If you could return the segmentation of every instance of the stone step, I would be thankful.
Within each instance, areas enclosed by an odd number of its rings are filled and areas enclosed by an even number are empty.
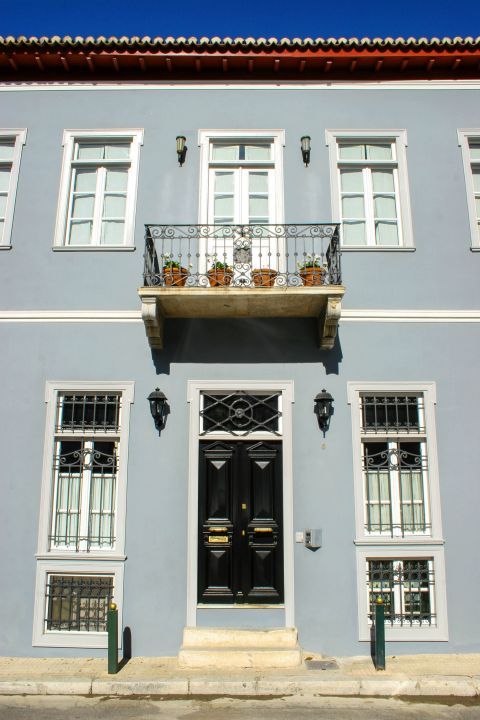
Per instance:
[[[213,649],[230,648],[240,649],[244,648],[253,650],[275,648],[276,650],[283,649],[293,649],[297,648],[298,633],[296,628],[249,629],[193,627],[185,627],[183,635],[183,648]]]
[[[180,667],[191,668],[206,668],[226,669],[253,668],[257,669],[278,668],[291,668],[300,666],[302,662],[302,653],[299,647],[293,648],[269,648],[257,649],[228,647],[215,649],[183,648],[179,652],[178,660]]]

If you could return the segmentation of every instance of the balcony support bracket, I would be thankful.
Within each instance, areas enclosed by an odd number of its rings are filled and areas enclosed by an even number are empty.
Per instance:
[[[330,350],[334,347],[339,322],[341,314],[341,297],[328,297],[325,309],[319,319],[319,345],[321,349]]]
[[[164,316],[160,313],[157,298],[153,296],[142,297],[142,306],[141,313],[150,347],[153,349],[163,349]]]

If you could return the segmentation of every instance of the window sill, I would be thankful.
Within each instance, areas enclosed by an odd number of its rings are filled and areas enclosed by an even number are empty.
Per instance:
[[[126,562],[127,556],[113,553],[109,554],[106,552],[101,553],[92,551],[88,552],[64,551],[54,550],[45,554],[38,554],[35,556],[37,560],[45,560],[49,561],[64,560],[70,560],[77,561],[81,560],[96,561]]]
[[[416,248],[412,246],[347,246],[341,245],[340,248],[341,252],[402,252],[415,252]]]
[[[394,538],[388,537],[374,536],[376,537],[360,538],[354,540],[354,545],[359,546],[377,547],[394,546],[416,546],[420,545],[435,546],[444,546],[446,542],[442,539],[434,539],[430,536],[414,536]]]
[[[87,246],[89,245],[81,246],[59,246],[52,246],[52,250],[55,252],[132,252],[136,250],[136,246],[132,245],[113,246]]]
[[[408,628],[408,627],[393,629],[385,627],[385,642],[447,642],[449,638],[447,633],[441,628],[436,626],[428,628]],[[371,625],[366,628],[362,628],[359,638],[359,642],[371,642]]]
[[[480,246],[471,246],[470,248],[471,252],[480,252]]]
[[[12,249],[12,245],[4,245],[0,244],[0,250],[10,250]]]
[[[73,648],[84,648],[88,649],[101,648],[108,648],[108,638],[107,633],[69,632],[53,632],[44,633],[37,639],[32,642],[33,647]],[[120,650],[121,644],[119,637],[118,647]]]

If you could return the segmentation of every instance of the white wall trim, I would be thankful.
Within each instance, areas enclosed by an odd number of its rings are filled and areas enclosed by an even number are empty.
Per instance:
[[[370,322],[395,323],[399,322],[410,323],[480,323],[480,310],[469,309],[461,310],[436,310],[430,309],[420,310],[390,309],[342,309],[341,322]],[[66,322],[77,323],[94,323],[98,322],[125,323],[131,323],[142,322],[140,310],[30,310],[0,310],[0,323],[62,323]]]
[[[444,550],[438,547],[398,547],[388,548],[381,546],[372,546],[357,549],[357,585],[359,641],[370,641],[370,628],[368,624],[368,610],[366,576],[366,558],[379,559],[390,559],[429,558],[433,559],[435,578],[434,598],[436,617],[436,627],[408,627],[392,628],[386,625],[385,636],[387,642],[398,641],[405,642],[420,641],[429,642],[449,641],[448,626]]]
[[[188,482],[188,528],[187,551],[187,626],[197,626],[197,568],[198,516],[198,455],[200,396],[202,391],[227,391],[243,390],[255,392],[265,391],[282,393],[282,406],[283,428],[282,437],[283,471],[284,555],[285,627],[295,627],[294,594],[294,541],[293,518],[293,462],[292,407],[294,400],[294,381],[253,381],[249,380],[227,381],[201,381],[189,380],[187,386],[187,401],[190,407],[189,418],[189,459]]]
[[[480,236],[477,221],[477,215],[475,201],[475,195],[471,163],[471,157],[469,145],[469,140],[472,139],[480,140],[480,129],[460,129],[457,131],[458,143],[461,148],[465,182],[466,188],[466,197],[469,217],[471,236],[471,245],[472,249],[480,249]]]
[[[2,129],[0,131],[0,140],[14,140],[14,146],[13,157],[11,163],[11,170],[7,198],[3,233],[0,237],[0,249],[11,249],[11,239],[17,191],[21,158],[23,146],[26,142],[27,132],[27,128]]]
[[[348,81],[313,81],[280,80],[275,82],[253,81],[248,82],[235,80],[214,82],[199,80],[194,83],[190,81],[157,81],[127,82],[123,81],[113,82],[50,81],[42,82],[19,82],[13,86],[9,83],[0,83],[0,92],[79,91],[98,91],[103,92],[107,90],[122,91],[181,90],[247,90],[292,90],[319,89],[331,91],[340,90],[424,90],[480,90],[480,81],[476,79],[412,80],[402,80],[394,81],[390,80],[360,81],[356,82]]]
[[[124,139],[131,142],[131,152],[129,162],[130,168],[128,176],[128,181],[125,221],[124,247],[134,246],[134,238],[137,189],[138,179],[140,146],[143,145],[144,132],[142,128],[127,128],[117,129],[108,128],[104,129],[68,129],[63,132],[62,144],[64,148],[60,181],[59,195],[55,228],[54,247],[67,247],[65,236],[66,232],[67,216],[72,170],[72,164],[75,142],[79,139],[105,140],[114,139],[120,140]]]
[[[106,648],[108,644],[107,632],[54,632],[45,630],[46,604],[45,592],[47,575],[54,574],[78,575],[82,574],[103,575],[114,575],[114,599],[117,604],[118,612],[119,627],[123,628],[123,602],[124,562],[103,561],[75,560],[69,559],[62,560],[38,560],[36,569],[35,598],[32,645],[43,647],[68,648]],[[119,633],[118,648],[122,647],[122,634]]]
[[[400,248],[414,248],[413,232],[406,151],[408,144],[407,133],[406,129],[394,129],[383,128],[379,129],[325,129],[325,139],[329,152],[331,198],[332,218],[342,218],[341,207],[339,168],[341,161],[338,154],[338,140],[388,140],[395,144],[396,152],[396,160],[387,163],[396,166],[398,179],[398,201],[399,215],[398,219],[399,243]],[[358,246],[345,246],[349,249],[357,249]],[[358,249],[367,247],[362,245]],[[371,247],[379,247],[372,244]]]

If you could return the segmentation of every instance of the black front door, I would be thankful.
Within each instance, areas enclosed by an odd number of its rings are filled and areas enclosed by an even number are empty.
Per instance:
[[[245,441],[223,442],[201,441],[200,445],[199,472],[198,598],[200,603],[246,603],[259,604],[282,603],[284,598],[283,579],[282,441],[253,442]]]

